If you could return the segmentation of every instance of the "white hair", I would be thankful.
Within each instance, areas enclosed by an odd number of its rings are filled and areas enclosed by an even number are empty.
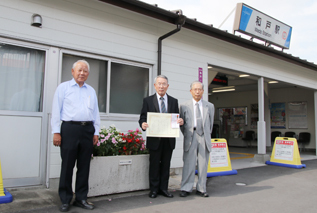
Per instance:
[[[167,80],[167,84],[168,82],[168,78],[164,75],[159,75],[155,77],[154,82],[155,84],[158,78],[163,78]]]
[[[191,87],[195,84],[200,84],[201,85],[203,90],[204,90],[204,84],[199,81],[195,81],[191,83],[190,88],[191,89],[193,88]]]
[[[79,60],[74,63],[72,69],[75,69],[76,65],[81,62],[81,63],[85,63],[86,64],[88,68],[88,73],[90,71],[90,67],[89,63],[85,60],[81,59],[83,60]]]

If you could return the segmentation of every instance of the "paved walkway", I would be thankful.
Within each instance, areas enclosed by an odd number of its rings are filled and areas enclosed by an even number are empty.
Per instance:
[[[262,164],[255,167],[243,169],[235,168],[235,166],[243,165],[232,160],[233,169],[238,169],[238,175],[214,177],[208,178],[207,187],[210,198],[197,197],[193,192],[190,196],[183,198],[179,197],[180,175],[171,175],[169,189],[175,197],[171,199],[160,196],[155,199],[148,198],[148,191],[142,191],[90,198],[89,201],[94,202],[96,207],[93,211],[94,213],[109,212],[128,213],[132,212],[145,213],[156,213],[165,212],[180,213],[193,212],[197,213],[204,212],[214,212],[218,213],[227,212],[252,212],[256,213],[277,212],[286,212],[291,213],[306,212],[304,213],[316,212],[317,206],[317,159],[311,160],[302,160],[302,163],[306,164],[307,167],[303,169],[296,169],[274,166],[269,166]],[[21,212],[48,213],[59,212],[58,207],[60,203],[56,190],[34,187],[30,187],[16,190],[9,190],[15,200],[11,203],[5,204],[0,204],[0,213],[13,212]],[[69,212],[78,213],[90,211],[81,209],[77,207],[72,207]],[[251,158],[244,158],[244,160],[248,160],[253,163]],[[307,158],[316,158],[316,156],[311,156]]]

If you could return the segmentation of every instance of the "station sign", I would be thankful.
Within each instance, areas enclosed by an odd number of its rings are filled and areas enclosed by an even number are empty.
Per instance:
[[[292,31],[292,27],[283,23],[247,5],[243,3],[238,3],[236,8],[236,12],[235,17],[233,30],[240,32],[264,41],[275,45],[285,49],[289,49],[290,45],[291,35]]]

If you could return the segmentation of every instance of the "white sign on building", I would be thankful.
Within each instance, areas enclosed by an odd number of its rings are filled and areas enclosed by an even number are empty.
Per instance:
[[[254,9],[247,5],[243,3],[238,3],[236,8],[236,12],[233,30],[243,33],[275,45],[287,49],[289,49],[292,31],[292,27],[281,22],[259,11]]]

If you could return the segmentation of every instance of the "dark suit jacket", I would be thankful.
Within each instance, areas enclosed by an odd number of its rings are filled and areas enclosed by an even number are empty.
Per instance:
[[[142,124],[143,122],[147,122],[147,112],[156,112],[160,113],[159,105],[158,103],[156,94],[154,94],[154,95],[144,98],[141,112],[139,122],[140,127],[142,128]],[[168,95],[167,96],[167,103],[168,107],[167,112],[170,113],[179,113],[178,100]],[[159,147],[160,139],[161,138],[155,137],[147,137],[146,146],[149,149],[155,150]],[[175,138],[167,138],[169,141],[172,150],[175,148]]]

